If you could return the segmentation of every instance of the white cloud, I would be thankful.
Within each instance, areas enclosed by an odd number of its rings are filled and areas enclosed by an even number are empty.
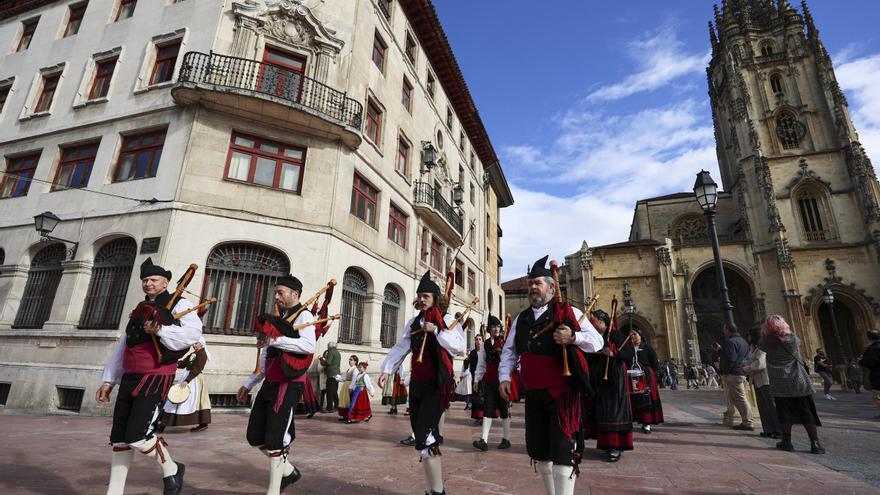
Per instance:
[[[617,100],[640,92],[656,90],[684,76],[703,73],[710,57],[710,53],[686,53],[682,42],[677,38],[673,24],[667,22],[655,32],[628,44],[627,49],[628,54],[635,63],[636,72],[628,75],[619,82],[601,87],[588,95],[587,101],[602,101]]]
[[[841,57],[847,61],[837,66],[835,72],[839,82],[847,97],[850,106],[851,116],[853,120],[861,141],[870,157],[876,162],[880,159],[880,87],[876,84],[880,79],[880,53],[859,58]]]

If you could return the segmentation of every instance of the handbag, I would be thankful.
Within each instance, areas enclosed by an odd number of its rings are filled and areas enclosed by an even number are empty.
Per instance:
[[[792,357],[798,362],[801,364],[807,374],[808,378],[810,374],[810,368],[806,363],[804,360],[800,359],[790,351],[790,350],[783,346],[783,349]]]

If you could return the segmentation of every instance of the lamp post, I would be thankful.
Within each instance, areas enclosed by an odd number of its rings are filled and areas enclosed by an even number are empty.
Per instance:
[[[847,364],[849,361],[845,353],[837,323],[833,304],[834,302],[834,296],[830,288],[826,288],[823,295],[823,301],[828,307],[831,316],[832,328],[838,346],[838,350],[840,354],[840,358],[843,362],[843,364]],[[841,371],[841,384],[845,389],[845,367],[839,368]]]
[[[67,244],[71,244],[71,247],[66,249],[67,255],[69,259],[73,259],[77,251],[78,246],[78,242],[71,241],[49,235],[62,220],[51,212],[47,211],[38,215],[34,216],[34,223],[36,231],[41,235],[40,242],[58,241]]]
[[[697,176],[694,186],[694,192],[698,203],[706,215],[710,239],[712,246],[717,280],[722,299],[721,304],[725,324],[730,330],[735,331],[736,327],[733,316],[733,307],[730,301],[729,294],[724,274],[716,228],[715,219],[717,200],[717,185],[712,179],[708,171],[702,170]]]
[[[625,281],[624,284],[623,294],[624,302],[624,313],[628,315],[628,334],[632,332],[632,319],[635,308],[632,298],[631,290],[628,284],[628,281]]]

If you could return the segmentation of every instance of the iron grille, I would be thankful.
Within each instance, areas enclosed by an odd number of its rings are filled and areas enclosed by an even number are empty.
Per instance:
[[[368,282],[362,273],[350,267],[344,274],[343,283],[342,301],[339,342],[350,344],[361,344],[364,313],[364,303],[367,296]]]
[[[209,394],[210,401],[212,408],[247,408],[251,407],[252,401],[252,394],[249,393],[244,404],[238,402],[237,395],[235,394]]]
[[[56,387],[58,399],[57,404],[57,409],[62,410],[67,410],[75,412],[80,412],[82,402],[84,395],[84,389],[63,387]]]
[[[436,190],[431,184],[424,182],[417,182],[415,186],[415,203],[426,205],[432,208],[436,211],[461,235],[463,234],[463,218],[457,214],[453,206],[448,203],[443,197],[441,192]]]
[[[15,328],[42,328],[43,324],[48,320],[63,270],[60,263],[66,259],[66,251],[64,245],[59,242],[42,248],[34,257],[29,272],[23,296],[13,326]]]
[[[203,328],[206,333],[250,336],[253,332],[253,327],[256,316],[273,305],[273,288],[278,277],[289,274],[290,265],[285,255],[275,250],[257,245],[242,243],[220,245],[210,253],[207,261],[205,283],[202,296],[206,298],[215,297],[220,302],[210,306],[203,318]]]
[[[11,387],[11,383],[6,382],[2,382],[0,385],[0,406],[5,406],[7,402],[9,394]]]
[[[357,101],[347,97],[346,94],[299,73],[285,69],[276,65],[253,60],[210,53],[189,52],[184,56],[179,77],[179,82],[237,89],[273,96],[295,106],[302,106],[315,111],[330,119],[360,130],[362,118],[362,105]]]
[[[380,337],[382,347],[389,348],[395,344],[397,328],[399,324],[400,293],[392,285],[387,285],[384,292],[384,297],[382,307],[382,313]]]
[[[134,240],[130,238],[122,238],[110,242],[101,248],[96,255],[91,279],[79,328],[108,329],[118,328],[137,250],[137,246]]]

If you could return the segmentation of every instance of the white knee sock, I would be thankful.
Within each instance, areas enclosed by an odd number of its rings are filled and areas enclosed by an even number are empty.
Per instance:
[[[551,461],[536,461],[536,467],[538,472],[541,476],[544,484],[547,495],[556,495],[554,480],[553,465]]]
[[[429,456],[421,456],[421,464],[423,468],[425,483],[425,489],[428,494],[430,494],[432,490],[431,477],[431,467],[428,462]]]
[[[509,417],[507,418],[502,419],[503,435],[503,439],[510,440],[510,434],[511,418]]]
[[[576,478],[573,475],[573,466],[555,465],[553,467],[553,479],[555,490],[555,495],[573,495]]]
[[[282,479],[284,476],[284,466],[286,463],[286,456],[269,456],[269,481],[266,494],[269,495],[280,495],[280,487]]]
[[[482,435],[481,437],[484,442],[488,442],[489,437],[489,433],[492,425],[492,418],[484,418],[482,424]]]
[[[153,458],[160,464],[163,474],[163,478],[177,474],[177,465],[173,460],[169,450],[162,440],[158,437],[154,436],[150,440],[146,440],[133,443],[131,446],[137,449],[148,457]]]
[[[110,479],[106,495],[123,495],[127,476],[134,453],[134,449],[129,448],[120,451],[114,450],[112,453],[111,462]]]
[[[440,493],[444,491],[442,473],[442,465],[440,456],[432,456],[421,460],[427,465],[426,472],[428,479],[429,489],[435,492]]]
[[[446,413],[444,412],[441,416],[438,425],[438,433],[441,437],[443,436],[443,432],[445,428],[445,423]]]

